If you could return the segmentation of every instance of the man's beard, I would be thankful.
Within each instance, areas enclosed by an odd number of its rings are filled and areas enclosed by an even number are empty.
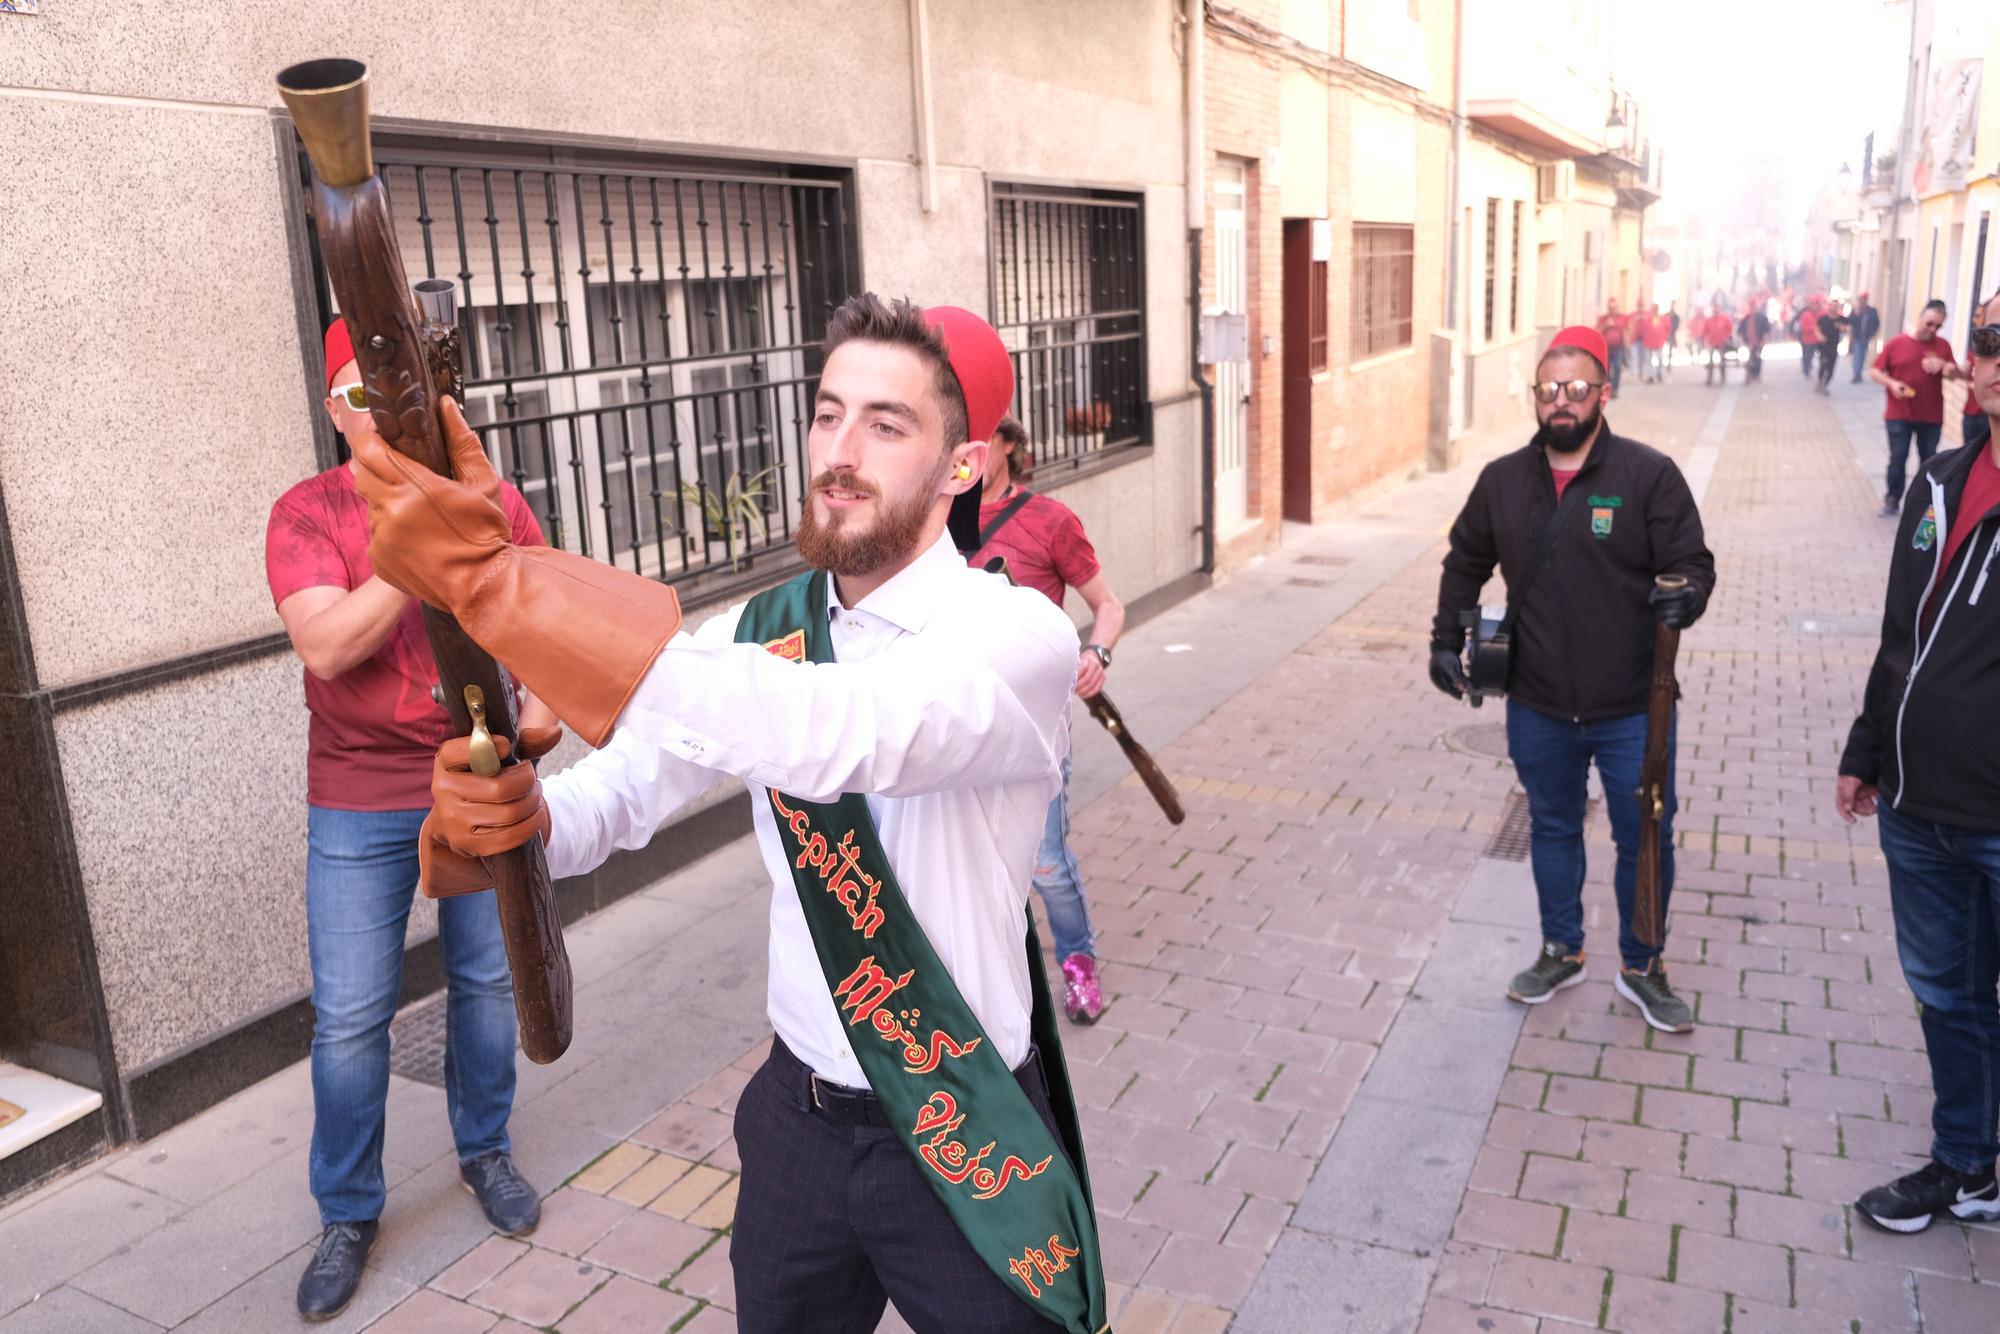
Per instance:
[[[1573,452],[1590,439],[1601,423],[1602,407],[1594,407],[1589,415],[1573,423],[1546,422],[1541,425],[1533,442],[1557,453]]]
[[[920,539],[948,465],[948,458],[942,457],[930,477],[903,496],[885,501],[875,484],[857,476],[823,472],[813,480],[795,532],[795,546],[809,565],[837,576],[863,576],[908,557]],[[875,497],[877,509],[875,522],[864,530],[853,531],[857,516],[834,510],[826,521],[819,518],[813,497],[830,486]]]

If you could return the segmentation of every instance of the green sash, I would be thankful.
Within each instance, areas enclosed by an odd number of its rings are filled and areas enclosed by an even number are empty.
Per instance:
[[[1060,1146],[981,1029],[902,895],[863,795],[849,792],[830,805],[800,800],[772,789],[769,798],[827,984],[854,1036],[853,1050],[886,1114],[950,1216],[986,1264],[1036,1312],[1072,1334],[1102,1334],[1109,1329],[1103,1272],[1079,1129],[1032,917],[1026,935],[1033,999],[1032,1028],[1063,1142]],[[833,662],[824,573],[807,573],[749,601],[735,635],[792,661]]]

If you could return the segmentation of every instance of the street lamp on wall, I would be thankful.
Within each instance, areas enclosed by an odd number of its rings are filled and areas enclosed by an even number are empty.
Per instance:
[[[1614,96],[1609,117],[1605,125],[1605,143],[1608,150],[1614,153],[1622,152],[1628,145],[1628,128]]]
[[[1842,194],[1852,192],[1854,172],[1849,164],[1843,163],[1837,174],[1837,187]]]

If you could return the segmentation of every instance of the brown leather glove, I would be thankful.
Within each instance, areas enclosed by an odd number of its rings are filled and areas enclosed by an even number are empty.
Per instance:
[[[356,428],[347,439],[358,465],[355,488],[370,504],[370,562],[383,580],[454,616],[470,635],[594,747],[606,744],[621,711],[654,659],[681,624],[675,591],[643,576],[551,548],[515,546],[506,515],[494,500],[500,485],[479,443],[448,396],[440,411],[457,480],[445,478],[391,449],[372,431]]]
[[[420,885],[426,897],[437,899],[494,888],[480,858],[517,848],[539,833],[546,840],[551,823],[533,762],[552,750],[563,736],[561,727],[523,729],[519,754],[525,762],[502,769],[501,773],[490,778],[471,773],[469,738],[454,738],[443,743],[434,760],[432,791],[434,803],[421,828],[419,843]],[[506,737],[493,738],[503,760],[510,750]]]

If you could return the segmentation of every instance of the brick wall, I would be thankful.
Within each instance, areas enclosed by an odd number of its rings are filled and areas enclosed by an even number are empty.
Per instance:
[[[1331,79],[1327,172],[1334,243],[1328,272],[1329,330],[1328,370],[1313,379],[1310,508],[1315,521],[1361,487],[1422,465],[1429,431],[1430,339],[1442,321],[1446,274],[1449,129],[1424,94],[1395,92],[1376,80],[1336,73]],[[1262,163],[1267,150],[1280,142],[1279,89],[1285,58],[1209,29],[1206,56],[1206,138],[1211,160],[1241,159],[1245,168],[1251,402],[1247,408],[1248,515],[1257,527],[1232,534],[1233,515],[1218,514],[1218,564],[1227,569],[1277,545],[1283,508],[1283,224],[1276,189]],[[1412,338],[1408,347],[1355,364],[1349,352],[1354,220],[1348,205],[1353,167],[1352,106],[1362,98],[1410,115],[1415,126],[1415,247]],[[1202,278],[1204,295],[1214,292],[1213,195],[1211,191]],[[1270,0],[1231,7],[1246,17],[1276,28],[1280,5]],[[1448,96],[1449,68],[1437,74]]]

